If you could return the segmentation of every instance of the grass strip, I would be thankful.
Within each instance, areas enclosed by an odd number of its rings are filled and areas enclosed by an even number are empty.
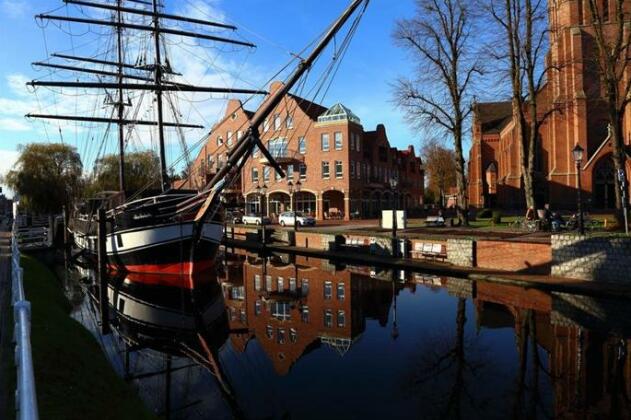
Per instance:
[[[32,257],[22,255],[21,264],[24,269],[24,282],[26,297],[31,302],[32,314],[32,329],[31,336],[40,419],[147,419],[154,418],[130,385],[117,375],[110,365],[94,337],[78,322],[69,316],[71,307],[64,295],[59,280],[47,267]]]

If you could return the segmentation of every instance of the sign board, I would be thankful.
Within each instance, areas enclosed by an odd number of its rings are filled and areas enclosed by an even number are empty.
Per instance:
[[[383,210],[382,213],[381,227],[384,229],[392,229],[393,225],[393,216],[394,210]],[[407,212],[404,210],[397,210],[397,229],[403,229],[407,228]]]

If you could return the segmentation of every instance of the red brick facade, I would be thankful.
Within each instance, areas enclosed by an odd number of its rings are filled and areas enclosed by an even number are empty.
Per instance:
[[[293,200],[288,190],[288,180],[301,183],[301,192],[295,194],[296,209],[311,214],[320,220],[327,218],[373,217],[378,215],[380,210],[393,208],[394,195],[388,181],[394,177],[399,181],[396,195],[399,207],[411,210],[421,207],[424,190],[424,174],[420,157],[416,156],[413,147],[400,151],[390,146],[384,125],[378,125],[375,131],[365,131],[358,117],[340,103],[328,109],[293,95],[288,95],[275,110],[261,129],[261,139],[287,172],[288,179],[279,178],[260,153],[255,153],[242,170],[239,183],[227,190],[233,204],[245,206],[248,213],[262,212],[272,217],[292,208]],[[252,113],[243,109],[242,102],[232,99],[228,104],[224,119],[213,128],[207,142],[192,165],[188,187],[201,187],[226,160],[226,153],[235,146],[238,137],[245,129]],[[257,192],[257,187],[264,185],[268,188],[264,198]],[[275,81],[269,89],[274,92],[283,85]]]
[[[607,128],[608,123],[602,98],[603,89],[593,64],[595,43],[593,29],[588,23],[590,19],[588,1],[576,0],[555,1],[549,0],[550,48],[546,62],[559,67],[558,71],[549,72],[547,82],[537,96],[539,117],[549,114],[541,127],[535,167],[536,173],[535,190],[538,206],[548,203],[554,208],[574,208],[576,204],[577,175],[571,151],[578,142],[586,152],[581,173],[582,186],[588,207],[597,209],[612,208],[615,203],[614,174]],[[475,104],[472,143],[469,160],[469,179],[468,194],[470,204],[475,207],[525,208],[522,184],[518,139],[509,102]],[[627,146],[631,151],[631,118],[627,115],[624,121],[624,136]],[[615,9],[612,0],[609,10],[612,20]]]

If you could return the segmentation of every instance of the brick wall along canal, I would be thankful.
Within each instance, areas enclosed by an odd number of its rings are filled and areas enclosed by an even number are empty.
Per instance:
[[[177,419],[226,418],[432,418],[581,417],[587,413],[602,417],[629,417],[631,360],[627,350],[631,329],[629,306],[619,300],[546,293],[533,289],[379,270],[372,267],[332,265],[324,260],[276,255],[264,258],[238,250],[221,261],[218,271],[195,278],[132,276],[111,279],[109,294],[114,334],[99,336],[97,300],[87,298],[79,299],[73,315],[96,335],[114,368],[132,384],[150,409],[160,416]],[[83,289],[89,289],[91,270],[77,270]]]

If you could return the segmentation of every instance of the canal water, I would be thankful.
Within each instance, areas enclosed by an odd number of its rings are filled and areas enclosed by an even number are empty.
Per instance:
[[[621,300],[541,292],[537,290],[363,266],[341,265],[326,260],[284,255],[259,255],[237,250],[232,254],[221,256],[216,270],[191,279],[185,276],[120,276],[111,278],[108,293],[112,334],[101,335],[98,286],[90,269],[74,267],[66,289],[74,305],[73,316],[95,335],[115,370],[129,382],[153,413],[167,419],[245,419],[482,418],[619,418],[630,416],[631,359],[628,353],[631,321],[629,304]]]

